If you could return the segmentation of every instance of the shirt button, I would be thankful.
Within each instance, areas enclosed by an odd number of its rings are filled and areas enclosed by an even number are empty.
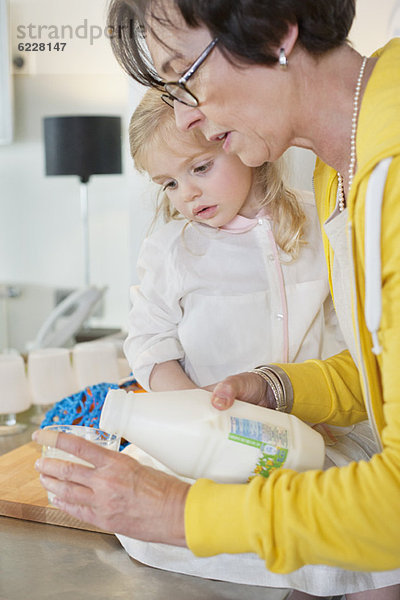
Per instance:
[[[268,257],[269,261],[273,262],[275,259],[275,258],[274,254],[269,254]]]
[[[279,313],[277,313],[276,317],[278,320],[282,320],[283,318],[283,314]]]
[[[263,219],[261,218],[258,219],[258,224],[261,225],[263,224]]]

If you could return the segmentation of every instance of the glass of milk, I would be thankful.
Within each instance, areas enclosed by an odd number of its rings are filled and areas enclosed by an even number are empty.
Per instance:
[[[121,439],[117,434],[110,434],[98,428],[84,426],[60,424],[46,426],[44,430],[51,430],[79,436],[94,443],[110,450],[118,451]],[[44,445],[42,449],[42,456],[46,458],[53,458],[81,464],[93,468],[92,464],[60,449]],[[50,504],[54,500],[55,494],[48,492],[48,498]]]

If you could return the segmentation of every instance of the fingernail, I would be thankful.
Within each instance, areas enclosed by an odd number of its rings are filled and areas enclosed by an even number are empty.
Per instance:
[[[215,397],[217,398],[214,398],[213,403],[215,407],[223,409],[224,408],[227,406],[227,401],[224,399],[219,397]]]
[[[34,468],[38,471],[40,470],[42,463],[41,459],[40,458],[36,460],[34,464]]]

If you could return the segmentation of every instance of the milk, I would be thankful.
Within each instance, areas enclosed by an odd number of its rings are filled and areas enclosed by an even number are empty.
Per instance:
[[[45,446],[43,451],[43,455],[47,458],[53,458],[87,466],[91,468],[95,468],[92,464],[71,454],[56,448]],[[48,500],[50,504],[53,504],[53,501],[56,496],[53,492],[47,491]]]
[[[45,427],[44,431],[60,432],[81,437],[95,444],[110,450],[118,451],[120,444],[120,437],[109,434],[97,428],[85,426],[62,424],[54,424]],[[42,450],[42,456],[45,458],[53,458],[83,465],[94,469],[94,465],[74,455],[53,446],[43,445]],[[56,496],[48,490],[48,499],[51,504]]]
[[[100,428],[110,433],[115,433],[127,439],[178,474],[195,479],[205,477],[221,483],[244,483],[259,473],[266,477],[277,468],[283,467],[301,471],[321,468],[324,461],[325,448],[322,436],[295,416],[236,400],[231,408],[221,412],[210,404],[211,393],[201,389],[137,394],[118,389],[109,391],[105,400],[100,419]]]

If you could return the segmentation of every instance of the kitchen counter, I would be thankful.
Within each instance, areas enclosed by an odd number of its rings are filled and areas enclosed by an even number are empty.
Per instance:
[[[169,572],[146,566],[130,558],[115,536],[0,516],[0,600],[95,600],[124,599],[151,600],[172,597],[176,600],[282,600],[288,595],[285,590],[235,584],[211,580]],[[30,441],[32,432],[38,427],[29,422],[32,411],[19,415],[19,421],[27,423],[28,427],[23,433],[7,436],[0,436],[0,455]]]

